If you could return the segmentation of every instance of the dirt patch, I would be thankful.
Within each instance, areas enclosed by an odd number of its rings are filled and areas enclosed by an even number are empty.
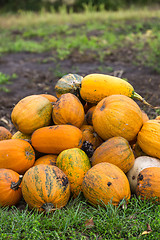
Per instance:
[[[17,78],[12,80],[10,85],[5,85],[9,90],[9,92],[0,91],[0,120],[1,118],[0,125],[4,125],[6,124],[4,120],[9,121],[12,110],[15,104],[24,97],[33,94],[47,93],[55,95],[54,87],[60,76],[69,73],[76,73],[84,76],[90,73],[101,73],[113,75],[120,72],[123,78],[126,78],[133,86],[136,92],[143,96],[149,103],[155,106],[160,106],[160,74],[157,73],[150,68],[139,65],[141,64],[133,65],[134,56],[134,52],[124,47],[123,49],[114,52],[105,58],[103,62],[99,61],[99,60],[95,53],[91,52],[85,53],[85,55],[81,55],[75,50],[66,60],[60,61],[55,61],[53,53],[40,53],[42,54],[23,52],[24,53],[9,54],[1,56],[0,61],[0,72],[11,75],[16,72]],[[156,117],[159,114],[154,110],[138,102],[139,106],[152,118]]]

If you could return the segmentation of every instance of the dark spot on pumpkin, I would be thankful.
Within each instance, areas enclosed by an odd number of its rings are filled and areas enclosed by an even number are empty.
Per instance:
[[[62,185],[64,186],[68,185],[68,178],[66,177],[62,177]]]
[[[143,175],[140,173],[138,176],[138,180],[141,180],[139,181],[143,180]]]
[[[107,185],[109,186],[113,183],[110,182],[108,182]]]
[[[135,176],[132,176],[132,180],[136,179],[135,178]]]
[[[86,141],[84,141],[82,145],[81,150],[82,150],[86,153],[89,158],[91,158],[94,152],[93,146],[90,142]]]
[[[103,103],[102,107],[101,105],[100,111],[103,111],[105,108],[105,103]]]

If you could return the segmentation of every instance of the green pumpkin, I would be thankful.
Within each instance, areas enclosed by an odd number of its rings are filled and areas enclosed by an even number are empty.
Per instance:
[[[79,89],[81,84],[81,79],[82,81],[83,77],[77,74],[70,74],[72,73],[65,75],[57,81],[56,86],[55,84],[55,89],[56,95],[58,98],[63,94],[67,93],[71,93],[75,95],[79,98],[80,97],[79,93]]]

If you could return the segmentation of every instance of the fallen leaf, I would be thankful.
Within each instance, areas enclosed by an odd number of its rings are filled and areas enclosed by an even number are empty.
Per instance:
[[[85,225],[87,228],[91,228],[95,226],[93,221],[93,217],[90,219],[85,221]]]
[[[149,224],[147,222],[147,230],[148,232],[152,231],[152,230]]]

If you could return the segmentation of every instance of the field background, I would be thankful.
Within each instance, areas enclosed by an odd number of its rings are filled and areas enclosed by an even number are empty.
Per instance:
[[[11,122],[10,115],[14,106],[21,98],[33,94],[46,93],[55,95],[54,87],[58,79],[69,73],[76,73],[84,76],[90,73],[102,73],[122,77],[133,85],[135,91],[144,97],[150,103],[155,106],[160,106],[160,8],[158,2],[154,1],[148,1],[146,6],[142,1],[141,5],[121,5],[120,1],[109,9],[102,3],[96,6],[90,2],[86,4],[76,12],[73,7],[68,10],[68,5],[60,4],[57,10],[53,7],[48,10],[44,7],[32,12],[32,6],[26,11],[25,6],[20,9],[15,7],[19,5],[12,6],[10,0],[6,6],[3,0],[3,5],[0,16],[0,125],[5,126],[13,132],[15,131]],[[116,208],[111,205],[96,209],[89,205],[81,195],[78,199],[71,200],[65,208],[49,214],[40,214],[35,211],[30,211],[22,199],[19,205],[10,209],[6,208],[0,208],[0,239],[61,239],[160,239],[160,209],[158,204],[147,201],[143,202],[133,195],[126,209]],[[150,118],[154,118],[160,114],[159,110],[152,109],[137,102]],[[85,222],[89,220],[89,225]]]

